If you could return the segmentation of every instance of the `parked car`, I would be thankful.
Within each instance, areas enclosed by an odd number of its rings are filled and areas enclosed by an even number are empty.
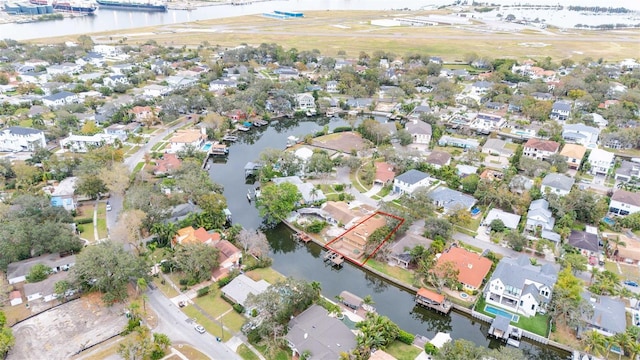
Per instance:
[[[201,334],[204,334],[206,331],[204,327],[200,325],[196,324],[194,327],[197,332]]]
[[[624,283],[626,285],[634,287],[638,287],[639,286],[637,282],[630,280],[625,280]]]
[[[178,306],[181,308],[186,306],[186,303],[183,301],[179,301]]]
[[[106,209],[107,211],[111,211],[112,209],[111,205],[108,203],[106,205]]]

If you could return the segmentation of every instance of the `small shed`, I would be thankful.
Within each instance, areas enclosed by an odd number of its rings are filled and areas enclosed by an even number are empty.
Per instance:
[[[10,293],[9,297],[11,306],[15,306],[23,303],[22,296],[21,292],[18,290],[14,290]]]

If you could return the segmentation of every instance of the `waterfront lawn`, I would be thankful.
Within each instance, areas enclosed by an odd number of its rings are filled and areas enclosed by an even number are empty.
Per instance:
[[[258,356],[249,349],[245,344],[241,344],[237,349],[236,351],[241,358],[245,360],[259,360]]]
[[[385,351],[399,360],[413,360],[421,353],[422,349],[412,345],[408,345],[396,340],[388,346]]]
[[[412,285],[414,282],[414,276],[412,272],[408,270],[404,269],[400,267],[390,266],[386,263],[382,263],[373,259],[367,261],[366,265],[370,266],[371,268],[389,276],[399,280],[403,282],[408,285]]]
[[[511,324],[528,331],[545,337],[548,335],[549,315],[537,315],[533,317],[527,317],[521,314],[517,314],[509,311],[507,311],[511,313],[519,316],[519,320],[517,323],[511,322]],[[480,296],[477,302],[475,307],[475,311],[479,312],[492,318],[495,318],[496,315],[489,313],[485,311],[486,302],[484,297]],[[501,310],[505,308],[500,307]]]
[[[274,284],[279,281],[287,278],[272,268],[268,267],[269,268],[263,268],[252,270],[245,274],[255,281],[264,280],[270,283],[270,284]]]

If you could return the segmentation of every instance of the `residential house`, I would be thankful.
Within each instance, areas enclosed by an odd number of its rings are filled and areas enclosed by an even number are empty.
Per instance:
[[[375,162],[376,172],[374,182],[382,185],[386,185],[394,181],[395,175],[393,165],[389,164],[385,162]]]
[[[231,270],[239,268],[242,256],[242,251],[235,246],[227,240],[220,240],[215,242],[213,246],[218,250],[218,269],[215,270],[212,275],[212,279],[216,281],[227,276]]]
[[[541,185],[541,190],[543,194],[552,193],[556,194],[560,196],[564,196],[568,194],[571,190],[575,182],[574,178],[562,174],[554,173],[548,173],[544,178]]]
[[[458,164],[455,166],[457,171],[457,175],[463,178],[472,174],[476,174],[478,170],[478,167],[470,165]]]
[[[151,85],[147,85],[142,88],[143,94],[143,96],[153,98],[164,96],[170,93],[171,89],[169,87],[161,85],[153,84],[149,84]]]
[[[602,295],[598,295],[585,291],[582,295],[583,299],[587,300],[593,311],[586,314],[584,318],[586,325],[578,330],[578,335],[582,334],[587,331],[594,330],[608,337],[612,336],[616,334],[625,332],[627,327],[625,304],[621,299]]]
[[[414,169],[412,169],[400,175],[395,177],[393,181],[393,191],[396,193],[406,194],[410,195],[420,187],[429,187],[435,180],[425,173]]]
[[[479,147],[479,143],[476,139],[461,138],[457,138],[445,135],[440,138],[438,142],[438,146],[450,146],[462,148],[467,149],[476,149]]]
[[[549,93],[539,92],[534,92],[530,95],[536,100],[545,101],[550,101],[554,99],[554,97],[553,95]]]
[[[585,256],[589,258],[591,262],[593,262],[592,257],[596,259],[600,253],[600,241],[597,234],[597,228],[596,231],[587,231],[571,230],[571,233],[567,239],[567,243],[577,249]]]
[[[220,241],[221,237],[220,233],[214,232],[210,233],[206,231],[202,226],[196,230],[191,226],[189,226],[178,230],[176,234],[172,239],[171,243],[172,247],[174,247],[179,244],[201,243],[205,244],[212,245],[216,242]]]
[[[35,151],[37,148],[46,148],[46,139],[43,131],[31,128],[14,126],[0,130],[0,151],[6,152]]]
[[[139,130],[141,126],[138,122],[132,122],[126,125],[120,124],[113,124],[108,127],[104,129],[105,134],[114,136],[118,138],[122,141],[124,141],[131,135],[135,133]]]
[[[302,93],[300,94],[296,94],[295,97],[296,104],[298,109],[304,110],[309,109],[315,109],[315,100],[312,94],[306,93]]]
[[[175,154],[165,153],[160,159],[156,159],[155,162],[156,165],[154,166],[153,171],[154,175],[167,175],[172,173],[177,170],[181,167],[182,161]]]
[[[564,124],[563,129],[562,136],[565,141],[579,144],[583,145],[587,147],[593,147],[597,144],[600,132],[600,129],[593,127],[588,126],[582,123],[577,124]]]
[[[86,152],[91,149],[100,147],[104,145],[108,145],[113,144],[116,139],[119,139],[115,136],[101,133],[89,136],[81,135],[73,135],[71,132],[69,136],[60,140],[60,147],[65,150],[73,152],[77,152],[81,153]]]
[[[495,131],[499,131],[505,124],[505,120],[502,116],[494,114],[484,113],[478,113],[475,119],[471,123],[470,127],[475,130],[487,133]]]
[[[131,114],[133,114],[135,121],[139,122],[143,122],[147,119],[153,116],[154,116],[154,110],[149,106],[134,106],[131,110]]]
[[[512,230],[516,230],[520,222],[521,215],[512,214],[496,208],[490,210],[482,223],[485,226],[490,226],[494,220],[501,220],[506,227]]]
[[[244,307],[247,298],[249,294],[259,295],[265,291],[266,291],[270,284],[264,280],[255,281],[244,274],[240,274],[225,286],[221,290],[222,294],[231,301]]]
[[[601,175],[606,176],[609,172],[613,165],[615,156],[613,153],[600,149],[593,149],[589,155],[588,160],[590,166],[590,170],[591,174],[596,175]]]
[[[58,254],[47,254],[16,262],[10,263],[7,267],[6,276],[9,284],[15,284],[27,281],[26,277],[33,266],[37,264],[42,264],[51,268],[54,273],[62,271],[67,271],[71,267],[75,265],[75,255],[73,255],[62,257]]]
[[[226,114],[233,122],[239,122],[247,119],[248,115],[247,113],[242,110],[238,109],[235,109],[230,111],[230,112]]]
[[[523,255],[517,258],[504,258],[499,262],[484,291],[487,304],[497,306],[527,316],[533,316],[537,314],[546,312],[546,308],[552,297],[552,291],[557,279],[558,270],[550,264],[539,266],[532,265],[528,256]]]
[[[635,181],[640,181],[640,163],[623,160],[620,166],[616,171],[615,176],[615,180],[622,182],[629,182],[635,178]]]
[[[559,234],[553,232],[555,220],[549,207],[549,202],[545,199],[539,199],[531,202],[527,213],[527,217],[525,227],[525,231],[538,237],[552,241],[555,243],[559,243],[561,239]]]
[[[111,75],[104,78],[103,81],[104,85],[108,87],[113,88],[117,86],[118,85],[128,85],[129,83],[128,79],[126,76],[118,74],[114,74],[116,75]]]
[[[560,144],[554,141],[531,138],[525,143],[523,151],[523,155],[532,158],[540,160],[546,159],[553,154],[557,153],[559,149]]]
[[[206,139],[205,129],[204,128],[200,130],[196,129],[189,129],[177,130],[174,134],[169,141],[169,146],[166,151],[170,153],[176,153],[183,150],[188,147],[194,147],[197,151],[201,149]]]
[[[110,45],[94,45],[93,49],[93,53],[94,52],[106,57],[115,57],[119,56],[123,54],[123,50],[119,47]]]
[[[333,81],[327,81],[326,84],[326,91],[329,93],[337,93],[339,92],[338,85],[338,81],[337,81],[331,80]]]
[[[312,204],[326,201],[326,197],[322,191],[316,188],[313,184],[302,181],[299,176],[289,176],[285,177],[273,178],[272,180],[275,184],[279,184],[287,182],[292,184],[296,186],[302,197],[302,204]]]
[[[503,140],[499,139],[489,138],[482,147],[482,152],[490,155],[502,157],[509,158],[513,155],[514,151],[505,147],[507,143]]]
[[[430,143],[432,134],[432,129],[431,125],[425,122],[418,120],[414,120],[406,123],[406,130],[411,134],[413,143],[416,144],[424,144],[428,145]]]
[[[453,190],[443,186],[440,186],[428,194],[428,195],[437,207],[443,208],[445,213],[452,213],[461,209],[470,210],[476,204],[476,199],[469,195],[464,194],[456,190]]]
[[[587,150],[587,148],[581,145],[575,144],[566,144],[560,153],[563,156],[567,159],[567,163],[569,168],[577,170],[580,166],[583,158]]]
[[[528,191],[534,186],[534,181],[531,179],[522,175],[515,175],[512,179],[509,184],[510,191],[517,194],[522,194],[526,191]]]
[[[434,167],[434,168],[439,169],[444,166],[450,165],[452,156],[447,152],[434,150],[427,157],[426,162]]]
[[[372,106],[373,102],[373,98],[356,98],[354,99],[348,99],[346,100],[346,104],[350,109],[355,110],[363,110],[368,109]]]
[[[129,73],[134,69],[134,65],[129,63],[124,63],[126,64],[116,64],[109,66],[109,68],[113,74],[121,75],[125,75]]]
[[[493,83],[492,82],[484,81],[478,81],[473,83],[471,87],[471,91],[479,95],[485,94],[493,87]]]
[[[476,253],[471,252],[461,247],[452,247],[447,250],[446,249],[438,259],[434,269],[447,262],[453,263],[458,272],[457,279],[462,284],[464,289],[472,291],[479,290],[482,286],[484,280],[492,266],[491,260]]]
[[[55,289],[55,283],[65,280],[69,277],[69,273],[65,272],[60,272],[53,274],[49,275],[46,279],[39,282],[33,283],[24,283],[24,293],[28,303],[35,300],[41,299],[45,302],[49,302],[57,299],[57,295]]]
[[[286,337],[287,342],[292,352],[292,358],[303,358],[303,354],[311,354],[305,359],[339,359],[342,353],[347,353],[357,347],[356,336],[342,321],[333,316],[329,316],[328,311],[322,307],[314,304],[299,315],[290,320]]]
[[[365,248],[371,235],[378,229],[388,224],[384,215],[376,214],[367,217],[344,233],[340,237],[340,242],[335,245],[344,249],[347,253],[356,254],[356,256],[364,255]]]
[[[171,91],[182,90],[195,86],[199,82],[196,78],[184,76],[169,76],[165,78],[165,82],[166,82]]]
[[[322,210],[329,215],[330,219],[329,222],[336,224],[340,224],[345,228],[350,228],[353,221],[359,218],[365,214],[359,212],[355,209],[350,209],[348,204],[344,202],[327,201],[322,207]]]
[[[568,101],[560,100],[553,103],[551,113],[549,117],[552,119],[559,121],[565,121],[569,118],[572,108],[572,103]]]
[[[82,67],[75,63],[70,63],[66,62],[61,64],[51,65],[46,68],[46,71],[49,76],[62,75],[60,74],[72,75],[76,74],[82,71]]]
[[[42,100],[44,105],[50,107],[56,107],[74,103],[78,100],[78,95],[67,91],[60,91],[60,92],[47,96],[43,97]]]
[[[297,69],[290,67],[286,67],[282,66],[272,71],[279,77],[279,81],[285,81],[298,78],[300,75],[299,71]]]
[[[51,193],[51,198],[50,202],[52,206],[57,207],[63,207],[65,210],[70,211],[76,210],[77,206],[75,191],[77,185],[78,177],[69,177],[64,179],[55,187]]]
[[[609,212],[616,215],[620,216],[624,216],[640,212],[640,193],[623,190],[616,190],[611,197],[611,200],[609,206]]]

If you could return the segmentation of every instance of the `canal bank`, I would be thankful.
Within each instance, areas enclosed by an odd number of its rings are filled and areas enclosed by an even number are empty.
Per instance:
[[[323,262],[323,247],[315,243],[303,244],[292,239],[292,232],[286,225],[282,224],[276,227],[265,231],[271,247],[270,255],[273,259],[273,268],[284,275],[321,283],[324,297],[333,298],[345,289],[360,297],[371,295],[378,313],[387,316],[404,330],[414,334],[420,334],[431,338],[439,332],[449,332],[453,339],[467,339],[478,345],[493,348],[501,346],[500,342],[487,338],[488,324],[456,311],[445,316],[415,305],[414,299],[415,291],[410,287],[399,287],[374,272],[346,263],[340,268],[336,268]],[[248,162],[258,160],[260,152],[267,148],[285,149],[288,136],[304,137],[304,135],[320,131],[327,124],[331,130],[339,126],[347,126],[344,120],[321,118],[284,120],[240,134],[237,142],[231,145],[229,156],[225,159],[211,164],[209,171],[211,179],[224,186],[224,193],[235,222],[249,229],[255,229],[261,226],[262,222],[257,210],[246,198],[247,191],[256,187],[252,180],[244,181],[244,165]],[[568,354],[553,348],[535,343],[523,342],[521,348],[527,355],[527,359],[564,359]]]

